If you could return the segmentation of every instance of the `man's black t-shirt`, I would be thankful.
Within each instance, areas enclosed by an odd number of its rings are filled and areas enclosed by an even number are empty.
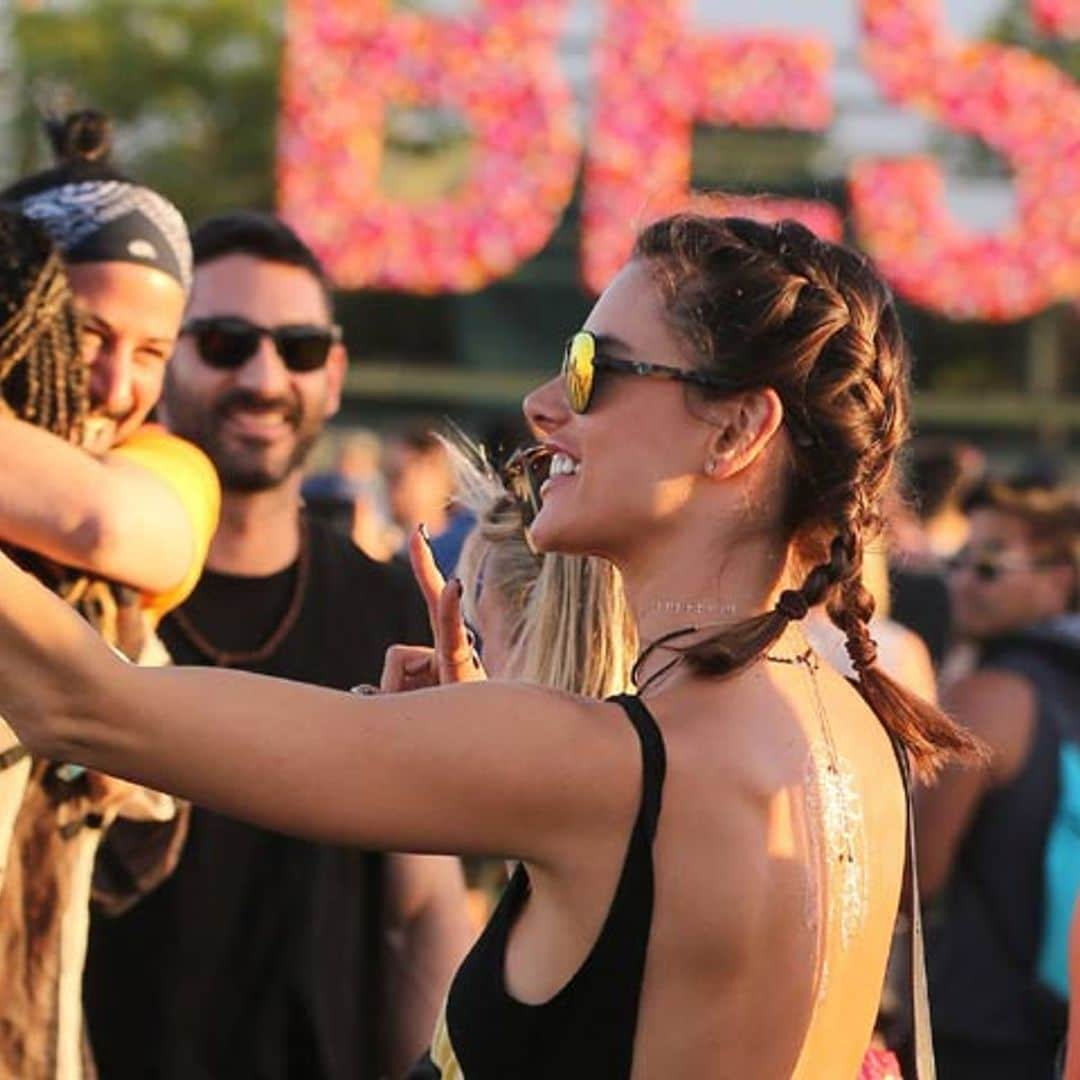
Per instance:
[[[255,828],[207,811],[194,810],[188,844],[174,877],[121,919],[94,919],[85,985],[90,1036],[103,1078],[158,1078],[165,1080],[364,1080],[375,1077],[382,996],[378,970],[382,859],[350,849],[318,844]],[[160,632],[177,665],[213,663],[193,642],[204,637],[216,650],[251,654],[273,637],[303,588],[295,620],[266,658],[231,666],[340,689],[362,682],[377,682],[386,648],[396,642],[426,642],[431,637],[422,603],[406,569],[374,563],[344,537],[317,520],[307,521],[308,569],[305,582],[297,564],[276,575],[248,578],[207,572],[178,618],[166,618]],[[357,783],[362,783],[363,763],[357,762]],[[268,786],[282,782],[268,774]]]

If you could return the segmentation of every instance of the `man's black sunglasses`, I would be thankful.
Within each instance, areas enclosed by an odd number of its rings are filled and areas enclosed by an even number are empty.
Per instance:
[[[220,370],[235,370],[243,366],[258,350],[260,341],[265,336],[272,340],[278,353],[288,369],[296,373],[312,372],[324,366],[334,344],[341,340],[340,327],[333,325],[293,324],[265,327],[238,316],[212,316],[190,320],[182,326],[181,333],[193,337],[200,357],[207,365]]]
[[[1012,572],[1030,572],[1067,564],[1060,560],[1048,559],[1040,559],[1032,561],[1014,561],[1002,556],[995,557],[989,554],[977,555],[967,551],[962,551],[945,562],[946,569],[953,574],[969,570],[980,582],[993,583],[1006,574]]]

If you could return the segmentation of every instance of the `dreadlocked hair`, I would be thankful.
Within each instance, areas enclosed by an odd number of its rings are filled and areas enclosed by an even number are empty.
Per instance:
[[[931,777],[947,759],[976,756],[979,744],[935,707],[900,686],[876,664],[876,648],[868,625],[875,604],[861,577],[865,544],[881,530],[881,500],[887,489],[898,451],[908,435],[909,362],[891,293],[865,259],[848,249],[822,241],[797,222],[769,224],[686,212],[658,221],[639,234],[634,255],[647,264],[661,293],[667,319],[674,333],[690,345],[704,371],[722,372],[727,385],[747,390],[771,387],[781,399],[792,446],[784,525],[799,561],[809,569],[799,587],[785,590],[772,610],[737,623],[681,650],[693,671],[724,676],[760,658],[792,622],[823,603],[832,622],[843,631],[862,695],[884,724],[904,743],[919,774]]]
[[[79,440],[88,408],[88,367],[81,361],[79,324],[61,259],[43,228],[13,210],[0,208],[0,411],[43,428],[70,441]]]

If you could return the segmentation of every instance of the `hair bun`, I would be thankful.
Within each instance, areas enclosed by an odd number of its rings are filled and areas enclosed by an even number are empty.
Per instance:
[[[104,114],[96,110],[88,109],[73,112],[62,118],[54,117],[46,120],[46,131],[56,157],[62,166],[81,163],[107,162],[112,149],[112,124]]]

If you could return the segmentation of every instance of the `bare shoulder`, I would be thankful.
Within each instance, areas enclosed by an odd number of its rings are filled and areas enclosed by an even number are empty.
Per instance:
[[[641,748],[622,707],[516,682],[490,680],[368,700],[372,727],[385,731],[377,750],[369,746],[370,760],[377,755],[391,769],[396,761],[411,761],[414,775],[424,778],[424,789],[439,793],[456,808],[454,816],[435,823],[438,832],[458,833],[453,843],[428,850],[476,850],[471,840],[480,839],[482,853],[523,857],[540,864],[563,859],[568,835],[585,840],[590,833],[622,828],[638,796]]]
[[[1031,682],[1018,673],[1002,669],[986,668],[975,671],[952,685],[944,695],[944,707],[958,723],[968,728],[986,744],[992,756],[992,772],[998,780],[1007,779],[1021,763],[1029,746],[1036,715],[1036,696]]]
[[[1031,721],[1034,717],[1036,697],[1031,682],[1018,673],[1001,669],[985,668],[972,673],[952,685],[945,694],[944,704],[958,722],[969,728],[989,743],[1006,728],[1013,727],[1018,719]]]

